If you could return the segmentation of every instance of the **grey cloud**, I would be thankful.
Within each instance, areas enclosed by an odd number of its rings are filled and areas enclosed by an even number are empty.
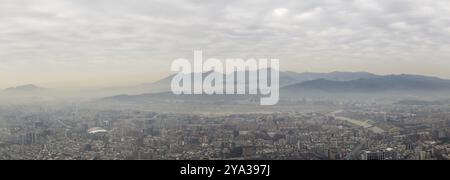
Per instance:
[[[450,37],[450,3],[446,0],[284,0],[275,1],[261,0],[116,0],[1,0],[0,7],[0,63],[3,67],[21,62],[27,62],[34,65],[58,63],[70,66],[77,64],[90,64],[94,66],[111,63],[125,64],[130,61],[145,61],[149,64],[166,64],[178,57],[191,57],[193,49],[200,49],[211,55],[229,57],[252,56],[260,56],[280,57],[285,67],[301,63],[327,66],[330,71],[338,70],[326,63],[341,63],[339,68],[352,67],[355,61],[378,65],[381,69],[386,62],[397,63],[400,57],[408,57],[408,61],[419,64],[424,61],[420,52],[429,52],[433,54],[428,57],[439,65],[450,55],[449,49]],[[273,14],[275,9],[287,9],[280,15]],[[377,71],[368,67],[367,70]],[[327,70],[322,67],[317,70]]]

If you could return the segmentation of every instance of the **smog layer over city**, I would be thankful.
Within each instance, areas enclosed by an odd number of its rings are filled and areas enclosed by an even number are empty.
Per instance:
[[[446,0],[299,0],[213,0],[209,1],[187,0],[114,0],[0,0],[0,112],[0,160],[450,160],[450,2]]]

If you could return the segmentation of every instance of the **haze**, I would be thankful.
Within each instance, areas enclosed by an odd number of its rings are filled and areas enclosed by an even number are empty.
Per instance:
[[[151,82],[170,74],[170,65],[175,58],[192,58],[194,50],[203,50],[205,57],[232,58],[268,57],[281,59],[281,69],[299,72],[366,71],[381,74],[398,74],[402,73],[432,75],[449,78],[450,56],[450,2],[446,0],[319,0],[280,0],[276,1],[262,0],[213,0],[209,1],[191,0],[178,1],[169,0],[0,0],[0,88],[29,83],[39,84],[48,87],[98,87],[115,86]]]

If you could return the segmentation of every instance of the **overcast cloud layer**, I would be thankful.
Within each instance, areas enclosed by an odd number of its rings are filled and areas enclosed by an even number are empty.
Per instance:
[[[54,84],[71,83],[104,85],[125,83],[129,84],[155,80],[168,73],[171,61],[178,57],[191,58],[194,49],[203,50],[208,57],[269,57],[281,59],[281,67],[286,70],[303,71],[369,71],[377,73],[408,73],[437,75],[450,79],[450,1],[446,0],[238,0],[0,0],[0,87],[25,83],[41,83]]]

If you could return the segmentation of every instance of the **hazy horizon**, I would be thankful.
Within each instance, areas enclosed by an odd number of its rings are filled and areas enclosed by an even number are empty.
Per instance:
[[[389,74],[416,74],[434,76],[450,79],[450,2],[443,0],[425,0],[419,1],[393,0],[340,0],[336,1],[320,0],[303,1],[289,0],[276,1],[260,0],[239,1],[235,0],[219,0],[206,2],[195,0],[178,1],[168,0],[137,0],[131,1],[119,0],[115,1],[99,0],[3,0],[0,7],[0,88],[29,84],[53,88],[93,88],[134,85],[153,82],[170,75],[170,64],[177,58],[192,59],[194,50],[203,50],[205,58],[279,58],[281,69],[285,71],[305,72],[364,71],[382,75]]]
[[[9,88],[13,88],[28,85],[34,85],[41,88],[49,88],[64,89],[69,90],[67,89],[75,88],[73,90],[81,89],[82,90],[98,90],[104,88],[114,88],[141,85],[155,83],[166,78],[176,74],[175,72],[169,72],[167,75],[159,76],[155,78],[149,78],[156,80],[142,81],[131,82],[113,83],[100,83],[96,85],[91,85],[87,86],[82,82],[71,81],[67,82],[51,83],[35,83],[31,82],[11,85],[12,86],[0,86],[0,90]],[[280,72],[292,72],[301,74],[304,73],[325,73],[323,74],[340,72],[347,73],[368,73],[381,76],[394,75],[403,75],[401,74],[414,75],[427,76],[450,80],[450,79],[445,77],[422,74],[397,73],[380,74],[366,71],[341,71],[319,72],[310,72],[312,71],[299,72],[292,70],[288,70],[280,69]],[[90,81],[93,82],[93,80]]]

